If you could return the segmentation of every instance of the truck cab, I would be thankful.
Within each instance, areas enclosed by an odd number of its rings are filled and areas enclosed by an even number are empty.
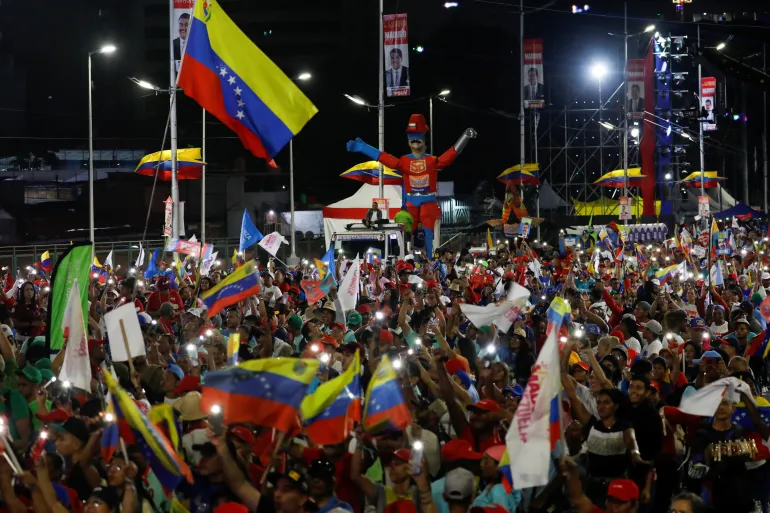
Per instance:
[[[356,254],[365,259],[369,253],[375,253],[383,262],[390,262],[394,260],[404,260],[407,248],[405,244],[403,232],[398,224],[384,224],[374,228],[367,227],[362,224],[353,224],[346,226],[347,230],[343,232],[333,232],[331,241],[336,251],[341,251],[349,258],[354,258]]]

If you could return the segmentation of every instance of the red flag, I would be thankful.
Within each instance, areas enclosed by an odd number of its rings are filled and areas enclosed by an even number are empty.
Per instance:
[[[324,291],[320,289],[321,280],[301,280],[301,287],[306,295],[308,304],[313,304],[323,299],[326,295]]]

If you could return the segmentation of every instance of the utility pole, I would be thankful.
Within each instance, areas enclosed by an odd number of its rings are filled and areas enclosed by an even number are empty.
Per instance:
[[[519,119],[520,123],[519,127],[520,133],[520,172],[523,172],[525,167],[525,120],[523,80],[518,84],[519,94]],[[520,0],[520,38],[519,70],[524,78],[524,4],[523,0]],[[523,195],[523,187],[522,189],[522,197]]]

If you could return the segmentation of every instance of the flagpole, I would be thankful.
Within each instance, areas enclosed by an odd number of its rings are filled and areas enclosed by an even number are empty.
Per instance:
[[[169,0],[169,51],[170,97],[171,106],[170,125],[171,137],[170,135],[172,173],[171,180],[172,216],[172,238],[178,239],[180,231],[179,226],[180,221],[179,198],[177,148],[177,121],[176,98],[176,74],[174,52],[174,0]]]
[[[384,94],[384,38],[383,15],[383,0],[379,0],[379,13],[378,17],[379,33],[379,83],[378,88],[379,92],[378,99],[378,148],[380,152],[384,152]],[[379,176],[378,174],[379,190],[379,198],[384,198],[384,175],[383,164],[379,162]]]
[[[203,163],[202,168],[201,195],[201,224],[200,228],[201,234],[201,249],[205,245],[206,239],[206,159],[206,110],[202,108],[202,159]]]

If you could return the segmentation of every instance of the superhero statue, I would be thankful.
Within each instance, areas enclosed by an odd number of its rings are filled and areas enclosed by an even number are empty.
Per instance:
[[[441,215],[436,196],[437,188],[437,175],[439,170],[451,165],[470,139],[476,138],[477,132],[469,127],[452,147],[438,157],[426,153],[425,136],[429,128],[423,115],[414,113],[410,118],[406,132],[411,153],[398,158],[378,150],[367,144],[360,138],[347,142],[347,151],[365,154],[364,155],[402,173],[403,181],[403,201],[414,220],[414,228],[419,229],[421,224],[426,233],[426,254],[431,255],[433,250],[434,226]]]

